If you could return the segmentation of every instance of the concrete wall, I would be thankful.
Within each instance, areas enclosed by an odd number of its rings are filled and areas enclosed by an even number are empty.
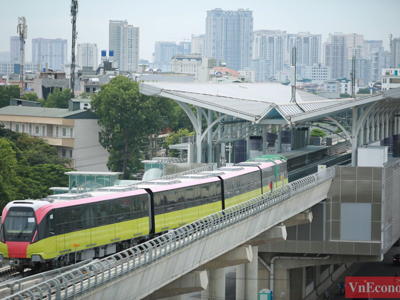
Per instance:
[[[382,225],[382,202],[384,191],[382,183],[382,168],[364,167],[336,167],[336,176],[332,183],[326,200],[312,207],[313,219],[312,223],[287,228],[287,241],[260,246],[260,251],[273,252],[337,254],[368,255],[380,255],[383,236],[381,231]],[[386,237],[390,237],[390,243],[395,243],[391,231],[386,233]],[[396,232],[400,235],[400,217],[397,223]],[[390,214],[386,222],[395,222],[395,218]],[[396,192],[390,192],[390,195],[397,195],[400,201],[400,190]],[[399,204],[398,212],[400,216],[400,204]],[[400,170],[399,172],[399,183],[400,181]]]
[[[109,171],[106,165],[108,160],[109,154],[99,143],[99,137],[100,127],[97,123],[97,119],[89,120],[84,120],[76,119],[75,122],[74,134],[75,136],[75,146],[73,150],[74,164],[76,170],[81,171]]]

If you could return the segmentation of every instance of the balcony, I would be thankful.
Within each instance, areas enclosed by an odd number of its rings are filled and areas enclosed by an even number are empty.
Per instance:
[[[44,135],[36,134],[32,134],[32,136],[39,138],[41,138],[47,140],[50,145],[55,146],[60,146],[73,148],[74,146],[74,137],[69,135],[64,136],[49,134]]]

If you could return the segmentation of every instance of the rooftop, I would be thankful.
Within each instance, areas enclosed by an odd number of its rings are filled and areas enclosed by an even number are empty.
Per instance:
[[[39,107],[17,106],[9,106],[0,108],[0,115],[8,115],[27,116],[40,117],[63,118],[69,118],[81,114],[90,114],[90,112],[86,110],[82,110],[70,111],[69,109],[49,108]]]

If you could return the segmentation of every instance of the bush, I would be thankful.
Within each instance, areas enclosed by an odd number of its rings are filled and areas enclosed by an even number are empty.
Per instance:
[[[320,129],[316,128],[312,130],[311,131],[310,136],[315,137],[325,137],[326,135],[326,133]]]

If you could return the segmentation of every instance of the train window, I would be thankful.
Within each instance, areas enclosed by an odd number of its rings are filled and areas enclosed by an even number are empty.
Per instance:
[[[70,232],[70,217],[69,210],[67,209],[58,209],[57,211],[56,209],[55,222],[55,230],[56,234],[62,234]]]
[[[126,198],[117,201],[117,205],[119,205],[119,215],[117,216],[117,220],[120,221],[124,220],[128,220],[132,219],[132,211],[133,211],[132,207],[132,203],[136,202],[135,201],[134,199],[130,198]]]
[[[201,198],[201,187],[199,186],[194,186],[193,189],[193,197],[195,201],[199,201]]]
[[[186,193],[185,189],[179,189],[178,192],[178,202],[180,203],[184,203],[187,199],[187,195],[186,197],[187,191]]]
[[[186,199],[184,200],[189,201],[193,201],[194,199],[194,191],[193,187],[190,187],[186,189]]]
[[[71,221],[72,231],[77,230],[81,230],[84,228],[83,225],[83,217],[82,208],[80,207],[72,207],[71,210]]]
[[[95,227],[95,218],[94,207],[90,206],[85,209],[85,228],[91,228]]]
[[[54,216],[52,212],[51,214],[47,215],[46,220],[47,231],[49,235],[46,234],[46,238],[48,236],[54,235],[55,234],[54,221]]]
[[[99,203],[101,204],[97,204],[95,210],[96,210],[97,220],[97,225],[99,226],[106,225],[107,223],[107,203]]]
[[[165,205],[164,198],[164,193],[162,192],[158,192],[160,193],[155,193],[154,196],[154,206],[156,207],[160,207]]]
[[[201,191],[202,199],[205,200],[209,198],[210,197],[209,194],[209,185],[207,184],[201,186]]]
[[[179,199],[179,194],[177,190],[173,190],[166,193],[167,194],[167,198],[166,205],[173,205],[178,203]]]

